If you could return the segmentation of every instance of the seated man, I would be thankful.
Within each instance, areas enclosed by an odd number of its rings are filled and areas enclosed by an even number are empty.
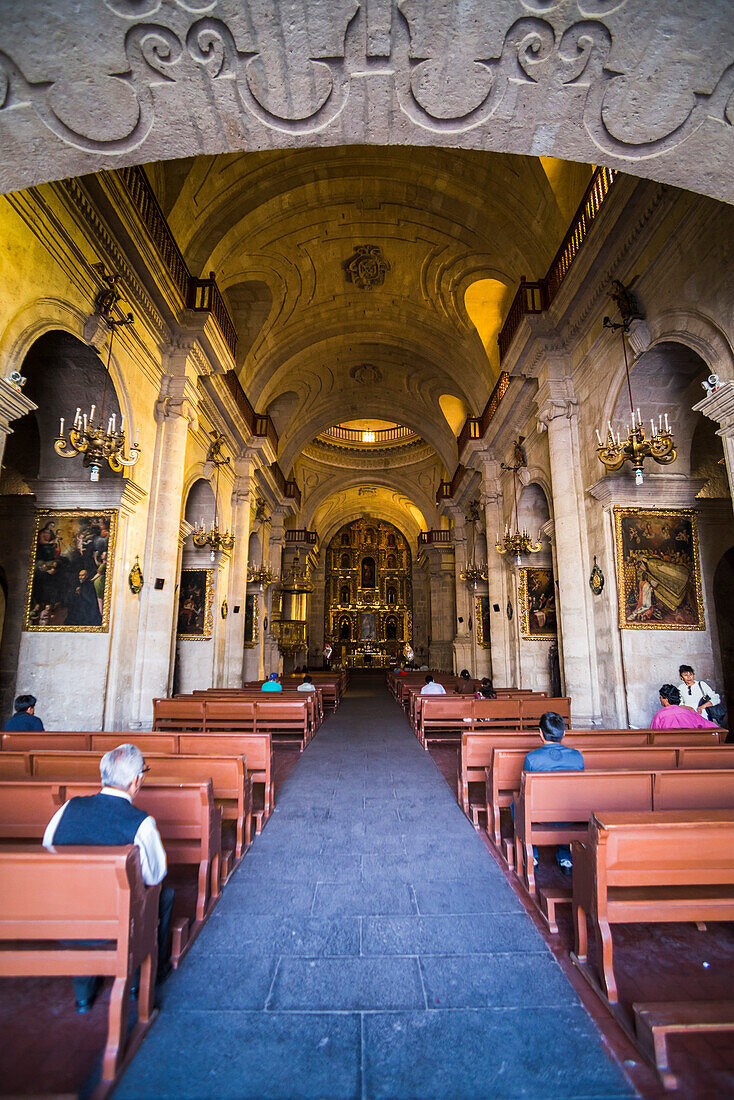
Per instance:
[[[305,675],[301,684],[298,685],[297,690],[304,692],[311,692],[315,690],[311,675]]]
[[[660,689],[660,698],[661,708],[654,716],[650,724],[650,729],[672,729],[717,728],[715,723],[705,718],[694,709],[682,706],[680,693],[678,688],[669,684],[664,684]]]
[[[72,845],[119,846],[134,844],[139,848],[142,877],[146,885],[153,886],[163,881],[167,870],[166,856],[154,818],[132,805],[142,786],[146,768],[141,750],[131,744],[123,744],[105,753],[100,762],[102,789],[97,795],[71,798],[54,814],[45,831],[42,844],[47,848]],[[168,962],[168,939],[174,895],[173,888],[163,886],[161,890],[159,908],[157,981],[162,980],[170,970]],[[89,1012],[100,985],[100,979],[93,975],[73,978],[78,1013]]]
[[[523,765],[523,770],[529,772],[543,772],[576,771],[584,770],[584,758],[578,750],[562,744],[562,740],[565,733],[565,723],[563,717],[554,712],[545,712],[539,719],[539,730],[544,744],[526,755]],[[556,860],[564,873],[570,874],[572,869],[571,851],[569,845],[559,845],[556,850]],[[534,857],[537,865],[537,852],[534,848]]]
[[[422,695],[442,695],[446,694],[445,688],[442,684],[435,682],[433,676],[428,673],[425,677],[425,682],[420,693]]]
[[[5,724],[4,731],[44,731],[43,721],[35,715],[36,698],[30,694],[17,696],[14,705],[14,714]]]
[[[271,673],[268,679],[261,685],[261,691],[268,692],[282,692],[282,686],[278,681],[278,673]]]

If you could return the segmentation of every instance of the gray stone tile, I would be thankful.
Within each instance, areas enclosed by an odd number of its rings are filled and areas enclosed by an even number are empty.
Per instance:
[[[228,893],[232,900],[232,907],[242,914],[310,914],[313,902],[315,887],[314,883],[302,882],[285,883],[259,880],[255,875],[252,879],[245,876],[239,877],[235,876],[227,886]]]
[[[473,876],[470,880],[438,881],[417,881],[414,885],[414,891],[419,913],[427,915],[489,913],[503,912],[516,913],[521,911],[520,903],[508,883],[502,878],[484,878],[478,881]]]
[[[460,1008],[564,1006],[576,1000],[560,967],[551,954],[546,952],[542,954],[507,954],[436,956],[424,955],[420,961],[428,1007],[448,1009]]]
[[[186,973],[188,962],[202,953],[217,954],[222,952],[250,957],[254,955],[358,955],[360,948],[359,920],[355,917],[318,918],[288,917],[281,914],[269,916],[242,916],[239,912],[224,908],[222,902],[202,931],[181,969],[182,978]]]
[[[423,1100],[482,1100],[499,1097],[523,1097],[532,1100],[551,1100],[599,1097],[631,1097],[635,1095],[618,1069],[607,1059],[591,1020],[581,1008],[570,1007],[439,1012],[371,1014],[364,1017],[365,1093],[373,1100],[396,1100],[419,1097]]]
[[[367,955],[458,954],[479,954],[497,952],[535,952],[547,950],[544,941],[523,912],[515,914],[467,915],[463,916],[403,916],[365,917],[362,923],[362,954]]]
[[[416,912],[412,895],[407,885],[387,883],[365,884],[337,884],[321,883],[317,886],[313,909],[313,916],[365,915],[376,914],[407,914]]]
[[[228,1012],[161,1013],[141,1050],[115,1091],[116,1100],[294,1100],[309,1100],[316,1097],[349,1100],[360,1096],[360,1016],[355,1014],[319,1014]]]
[[[268,1007],[272,1009],[317,1011],[328,1010],[358,1010],[424,1008],[425,1003],[418,963],[415,958],[327,958],[313,959],[299,958],[283,959],[278,969]]]
[[[247,1010],[264,1009],[270,991],[278,960],[268,955],[227,954],[221,950],[213,954],[194,952],[187,957],[181,967],[171,975],[161,987],[158,995],[164,1012],[202,1010]]]

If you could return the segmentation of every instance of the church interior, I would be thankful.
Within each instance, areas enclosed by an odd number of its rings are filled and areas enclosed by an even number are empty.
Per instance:
[[[734,698],[734,244],[730,72],[716,60],[734,46],[722,4],[709,0],[712,75],[669,63],[646,90],[660,109],[650,135],[634,111],[651,57],[664,57],[667,3],[649,24],[643,60],[631,47],[651,4],[493,2],[464,20],[444,2],[274,4],[245,16],[229,0],[106,0],[75,15],[102,43],[69,41],[60,10],[44,0],[50,31],[79,81],[40,59],[28,10],[14,14],[0,56],[0,725],[30,696],[44,727],[12,725],[0,735],[0,998],[4,1095],[104,1097],[718,1097],[734,1089],[734,747],[727,729]],[[41,842],[49,818],[66,800],[95,793],[102,754],[127,741],[141,748],[149,774],[135,804],[158,821],[175,897],[170,945],[173,974],[152,991],[150,929],[137,855],[70,850],[66,879]],[[585,772],[530,775],[543,713],[556,713]],[[717,720],[666,728],[661,685],[682,685],[686,665]],[[104,987],[86,1016],[75,1013],[70,977],[104,967]],[[93,858],[103,859],[110,914],[82,886]]]

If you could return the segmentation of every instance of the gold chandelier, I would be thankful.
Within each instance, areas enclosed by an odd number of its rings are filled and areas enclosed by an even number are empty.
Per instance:
[[[267,513],[267,506],[264,500],[258,499],[256,503],[255,516],[255,523],[261,533],[261,562],[259,568],[248,566],[248,583],[259,585],[260,592],[278,580],[278,575],[272,572],[264,563],[264,549],[262,537],[262,528],[266,525],[270,524],[271,520]]]
[[[523,554],[532,554],[540,552],[542,548],[541,535],[539,531],[537,542],[533,542],[531,535],[525,527],[521,532],[518,523],[517,478],[519,468],[527,466],[521,439],[515,445],[516,462],[513,466],[502,462],[501,469],[513,472],[513,488],[514,502],[513,507],[515,522],[514,531],[507,522],[502,540],[498,532],[495,547],[496,551],[502,555],[509,554],[515,557],[516,565],[520,567]]]
[[[476,590],[480,581],[487,581],[488,571],[487,563],[476,563],[474,559],[476,537],[476,525],[480,517],[479,502],[475,500],[469,504],[469,512],[466,517],[471,533],[471,546],[469,559],[465,567],[459,574],[461,580],[465,582],[467,586]]]
[[[619,307],[621,321],[613,322],[609,316],[604,318],[603,325],[613,331],[619,330],[621,336],[632,427],[626,426],[626,438],[622,439],[620,431],[615,434],[610,421],[607,426],[607,435],[603,440],[597,428],[596,434],[598,442],[597,451],[600,460],[609,472],[617,470],[629,461],[635,473],[635,485],[643,485],[643,467],[646,458],[651,458],[660,465],[668,465],[676,459],[677,452],[667,413],[658,417],[658,425],[650,418],[650,434],[648,438],[639,408],[635,409],[633,402],[625,336],[633,320],[643,319],[633,295],[616,279],[613,283],[612,297]]]
[[[196,547],[202,549],[209,547],[211,552],[211,560],[214,561],[217,553],[222,552],[229,552],[234,546],[235,536],[229,532],[228,527],[224,532],[220,531],[218,524],[219,472],[220,466],[230,464],[230,457],[222,458],[221,451],[224,436],[215,431],[210,433],[213,441],[208,452],[207,461],[214,463],[216,474],[215,503],[215,512],[212,526],[207,530],[203,516],[200,525],[196,524],[193,536],[193,542]]]
[[[134,443],[126,455],[125,416],[121,416],[119,428],[115,412],[109,416],[105,426],[105,411],[112,347],[116,328],[134,324],[131,312],[126,317],[115,320],[103,312],[104,319],[110,328],[110,338],[103,393],[98,421],[96,404],[92,404],[88,415],[77,408],[68,436],[65,435],[65,418],[61,417],[58,436],[54,442],[54,449],[62,458],[72,458],[82,455],[84,468],[90,468],[90,481],[98,483],[101,466],[105,461],[114,472],[121,472],[124,467],[132,467],[137,463],[140,453],[138,432]]]

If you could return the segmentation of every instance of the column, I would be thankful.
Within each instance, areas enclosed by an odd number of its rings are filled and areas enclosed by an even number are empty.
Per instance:
[[[558,588],[560,601],[559,634],[563,658],[562,675],[565,691],[571,698],[573,724],[581,729],[601,723],[594,627],[587,580],[589,571],[583,505],[583,488],[580,475],[577,404],[571,380],[565,377],[543,381],[536,396],[539,432],[547,429],[552,487]]]
[[[473,615],[473,599],[466,582],[462,580],[460,575],[467,565],[467,526],[464,515],[457,507],[449,509],[453,519],[455,586],[455,634],[453,640],[453,660],[454,670],[457,674],[465,667],[474,675],[474,657],[471,633],[469,629],[469,620]]]
[[[196,422],[196,390],[193,381],[194,371],[189,358],[191,347],[177,347],[170,350],[167,359],[168,374],[163,376],[161,394],[155,409],[158,426],[153,463],[144,566],[145,584],[139,622],[136,658],[133,728],[146,728],[152,725],[153,698],[168,696],[175,640],[175,620],[179,566],[179,540],[188,427]],[[155,587],[158,580],[163,582],[162,587]]]
[[[505,525],[504,506],[500,477],[500,463],[487,451],[477,454],[475,464],[481,469],[482,475],[481,503],[484,509],[487,547],[491,672],[493,685],[503,687],[517,686],[512,657],[511,625],[507,617],[507,605],[510,594],[506,559],[495,550],[495,544]]]
[[[432,668],[451,672],[452,666],[454,627],[456,614],[454,565],[451,556],[442,554],[441,551],[432,550],[427,552],[430,565],[430,603],[431,643],[429,649],[429,664]]]
[[[17,419],[38,408],[36,404],[23,394],[20,388],[12,383],[8,378],[0,378],[0,469],[2,465],[7,436],[13,431],[10,427],[10,422]]]
[[[264,611],[268,618],[268,630],[263,632],[263,649],[264,675],[268,676],[273,672],[280,672],[282,667],[282,659],[277,640],[271,632],[273,601],[277,597],[274,591],[278,584],[277,580],[273,585],[269,587],[263,599]],[[268,536],[265,558],[271,571],[276,578],[280,577],[282,565],[282,553],[284,538],[284,529],[285,513],[283,509],[276,505],[273,511]]]
[[[729,380],[721,384],[718,389],[709,394],[702,400],[693,406],[694,411],[700,412],[708,418],[718,423],[720,427],[716,433],[722,440],[732,502],[734,507],[734,381]]]
[[[244,671],[244,640],[250,522],[255,461],[254,455],[246,453],[235,461],[235,481],[232,494],[232,529],[235,539],[230,566],[228,600],[229,611],[225,633],[224,684],[228,689],[242,686]],[[239,607],[239,612],[235,613],[235,607]]]

